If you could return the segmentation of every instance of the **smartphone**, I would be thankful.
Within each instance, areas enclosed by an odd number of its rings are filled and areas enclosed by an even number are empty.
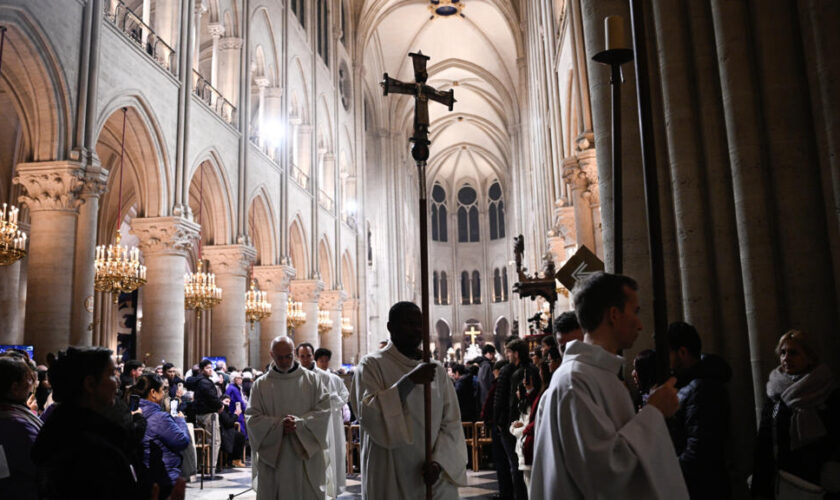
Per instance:
[[[241,402],[238,401],[234,404],[236,405],[236,410],[241,411]]]
[[[181,382],[180,382],[176,385],[178,386],[178,390],[181,391],[183,390],[184,384]]]
[[[139,407],[140,398],[139,395],[133,394],[130,397],[129,404],[129,408],[131,412],[132,412],[136,411]]]
[[[176,417],[178,416],[178,410],[179,402],[177,399],[173,399],[171,400],[170,401],[170,412],[171,416]]]

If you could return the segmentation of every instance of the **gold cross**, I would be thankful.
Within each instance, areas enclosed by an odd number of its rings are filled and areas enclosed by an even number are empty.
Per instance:
[[[471,337],[471,344],[475,344],[475,338],[480,335],[481,335],[481,331],[476,330],[474,326],[475,325],[471,325],[470,330],[464,333],[467,335]]]

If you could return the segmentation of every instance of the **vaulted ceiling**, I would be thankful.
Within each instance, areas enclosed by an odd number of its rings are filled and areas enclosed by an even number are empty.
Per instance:
[[[519,92],[521,76],[517,61],[524,57],[517,13],[510,0],[464,0],[463,16],[430,18],[429,0],[365,0],[361,8],[357,33],[364,55],[364,63],[369,78],[380,79],[382,74],[372,70],[381,69],[393,77],[405,81],[413,81],[414,75],[408,53],[420,51],[429,57],[429,84],[441,90],[454,89],[457,102],[451,113],[442,105],[430,104],[430,126],[432,145],[429,166],[430,178],[441,181],[451,189],[468,181],[478,186],[486,186],[494,177],[506,181],[513,153],[510,132],[519,121]],[[413,100],[404,96],[388,98],[385,102],[391,127],[402,127],[410,133],[413,116]]]

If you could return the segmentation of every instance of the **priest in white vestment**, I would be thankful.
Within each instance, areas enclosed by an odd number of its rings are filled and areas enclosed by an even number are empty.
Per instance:
[[[362,497],[369,500],[424,499],[426,480],[433,484],[433,498],[437,500],[457,500],[458,486],[466,484],[467,453],[457,397],[453,386],[440,362],[423,363],[418,348],[422,338],[422,313],[414,303],[400,301],[390,309],[388,327],[392,340],[382,349],[364,357],[356,369],[351,389],[351,404],[358,417],[362,433],[361,465]],[[425,468],[423,384],[426,380],[431,382],[432,466]]]
[[[325,499],[327,494],[325,453],[329,428],[330,406],[328,391],[321,378],[313,372],[303,369],[294,358],[294,345],[289,337],[277,337],[272,341],[271,354],[273,361],[268,371],[252,384],[250,405],[246,411],[246,419],[253,456],[253,484],[258,500],[275,500],[293,498],[297,500]]]
[[[331,426],[334,445],[332,449],[332,461],[334,472],[336,494],[341,494],[346,488],[346,441],[343,410],[349,399],[349,391],[341,377],[329,370],[329,364],[332,354],[331,350],[321,347],[316,350],[314,356],[317,368],[329,375],[329,387],[331,411]]]
[[[679,406],[673,378],[653,391],[645,407],[637,414],[627,389],[618,377],[624,361],[617,353],[632,346],[642,327],[638,314],[639,306],[636,283],[631,278],[598,272],[575,287],[574,300],[577,315],[585,334],[584,341],[573,341],[567,344],[562,364],[552,377],[550,385],[541,398],[535,434],[535,446],[531,477],[531,499],[689,499],[675,450],[666,427],[665,418],[674,414]]]

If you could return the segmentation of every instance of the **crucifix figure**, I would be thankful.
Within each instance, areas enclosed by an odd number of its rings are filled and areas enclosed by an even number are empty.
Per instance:
[[[464,334],[471,337],[471,344],[476,344],[476,340],[475,342],[476,337],[481,335],[481,331],[476,330],[474,325],[472,325],[469,330]]]
[[[419,212],[421,280],[421,293],[423,362],[428,363],[430,359],[428,240],[428,219],[426,177],[426,163],[428,159],[430,142],[428,138],[429,124],[428,101],[431,100],[446,105],[451,112],[455,102],[453,89],[444,92],[427,85],[428,75],[426,67],[429,57],[420,52],[408,54],[412,59],[416,82],[407,83],[391,78],[385,73],[381,85],[386,96],[390,93],[412,95],[415,101],[415,112],[413,136],[409,139],[412,144],[412,156],[418,168],[419,192]],[[425,463],[426,469],[432,466],[431,400],[431,383],[424,383],[424,413]],[[426,479],[426,498],[432,500],[432,484]]]

